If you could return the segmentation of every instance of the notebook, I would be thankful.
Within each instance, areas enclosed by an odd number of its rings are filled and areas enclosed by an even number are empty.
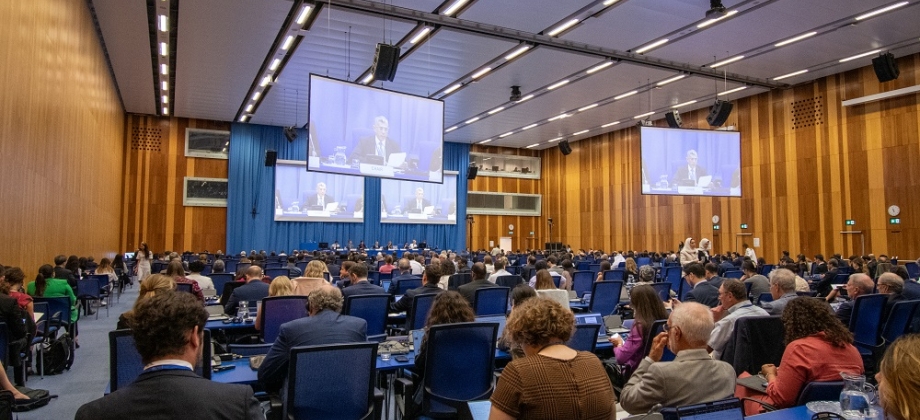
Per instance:
[[[691,405],[676,408],[679,420],[744,420],[744,415],[741,402],[737,397],[723,400]]]
[[[766,393],[766,385],[767,381],[762,377],[758,375],[748,376],[750,377],[740,378],[736,379],[736,383],[745,387],[761,393]]]

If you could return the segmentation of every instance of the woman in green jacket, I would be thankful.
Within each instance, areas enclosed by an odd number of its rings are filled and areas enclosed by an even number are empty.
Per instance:
[[[61,297],[65,296],[70,298],[71,307],[70,322],[73,326],[78,318],[79,311],[75,304],[77,300],[73,290],[65,279],[53,278],[54,270],[51,265],[46,264],[40,267],[39,273],[34,282],[30,283],[27,288],[27,294],[34,297]]]

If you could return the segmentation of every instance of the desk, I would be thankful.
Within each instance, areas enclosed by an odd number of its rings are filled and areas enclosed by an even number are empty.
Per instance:
[[[223,320],[210,320],[206,322],[205,328],[213,331],[220,330],[241,330],[248,329],[255,330],[254,326],[254,322],[246,323],[223,323]]]
[[[748,418],[762,420],[787,420],[806,419],[810,419],[813,413],[809,411],[805,405],[784,409],[774,411],[747,417]]]

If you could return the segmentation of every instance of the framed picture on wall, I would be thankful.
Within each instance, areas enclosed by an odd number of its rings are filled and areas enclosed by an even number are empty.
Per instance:
[[[227,207],[228,180],[224,178],[216,178],[184,177],[183,205],[188,206],[221,207]]]
[[[228,154],[230,139],[230,131],[214,130],[194,128],[186,128],[185,156],[191,157],[221,159],[228,159]]]

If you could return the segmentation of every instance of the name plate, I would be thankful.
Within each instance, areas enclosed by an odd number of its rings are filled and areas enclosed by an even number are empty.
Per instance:
[[[423,213],[407,213],[408,219],[419,220],[427,220],[429,216]]]
[[[308,158],[308,167],[313,168],[318,168],[321,166],[320,163],[320,157],[316,156],[311,156],[309,157]]]
[[[702,187],[690,186],[678,186],[678,194],[695,195],[702,195],[704,192]]]
[[[362,219],[363,217],[363,211],[356,211],[355,213],[354,211],[353,217],[357,219]]]
[[[307,216],[314,217],[330,217],[330,213],[328,211],[322,210],[308,210],[307,212]]]
[[[361,163],[359,169],[361,174],[368,175],[380,176],[385,177],[394,177],[394,172],[393,168],[387,166],[381,165],[367,164]]]

